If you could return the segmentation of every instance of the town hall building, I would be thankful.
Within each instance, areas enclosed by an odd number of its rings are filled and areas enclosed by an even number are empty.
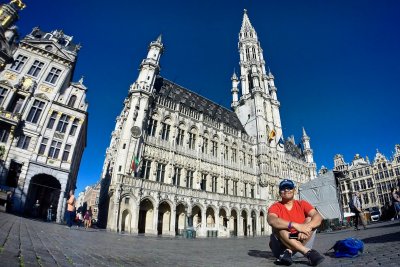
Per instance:
[[[280,116],[280,105],[273,75],[267,69],[258,36],[245,10],[239,36],[240,74],[233,73],[231,92],[231,109],[221,106],[190,90],[169,80],[161,75],[159,62],[165,48],[161,36],[150,43],[147,56],[140,65],[138,78],[130,87],[121,112],[117,118],[115,128],[111,135],[111,141],[106,153],[102,175],[99,205],[99,224],[113,231],[137,234],[174,236],[183,234],[188,229],[196,231],[196,236],[205,237],[255,236],[269,234],[271,230],[266,222],[267,208],[279,198],[277,185],[282,178],[290,177],[299,185],[316,177],[316,167],[308,135],[303,127],[301,144],[296,144],[294,137],[284,138]]]

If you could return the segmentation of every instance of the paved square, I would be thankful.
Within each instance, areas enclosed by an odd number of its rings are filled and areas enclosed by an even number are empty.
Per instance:
[[[0,212],[0,266],[7,266],[230,266],[275,266],[271,252],[267,245],[268,237],[219,239],[192,239],[148,237],[123,235],[94,229],[86,230],[82,228],[76,228],[69,229],[62,225],[31,220]],[[356,237],[365,241],[365,252],[361,257],[350,259],[337,259],[326,256],[326,260],[319,266],[399,266],[400,256],[400,225],[399,221],[370,224],[368,229],[359,231],[345,230],[328,233],[318,234],[316,242],[316,249],[323,253],[333,245],[336,240],[348,237]],[[306,262],[303,257],[296,261],[296,266],[306,266]]]

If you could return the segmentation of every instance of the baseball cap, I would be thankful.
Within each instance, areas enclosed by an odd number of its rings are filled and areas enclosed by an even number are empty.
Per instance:
[[[291,180],[289,179],[285,179],[281,181],[279,185],[279,189],[280,191],[285,188],[293,189],[295,187],[295,183]]]

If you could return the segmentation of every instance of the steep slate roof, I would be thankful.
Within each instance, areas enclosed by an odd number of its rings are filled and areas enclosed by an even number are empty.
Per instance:
[[[171,100],[176,103],[180,103],[180,104],[204,114],[219,122],[226,124],[235,129],[242,132],[246,133],[244,128],[236,114],[236,113],[201,96],[166,79],[162,77],[158,76],[154,86],[156,91],[156,95],[164,97]]]

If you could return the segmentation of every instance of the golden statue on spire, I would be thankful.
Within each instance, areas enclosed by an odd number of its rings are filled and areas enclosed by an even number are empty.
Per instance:
[[[14,6],[12,7],[17,7],[21,10],[25,8],[27,6],[20,0],[12,0],[10,3],[10,5]]]

